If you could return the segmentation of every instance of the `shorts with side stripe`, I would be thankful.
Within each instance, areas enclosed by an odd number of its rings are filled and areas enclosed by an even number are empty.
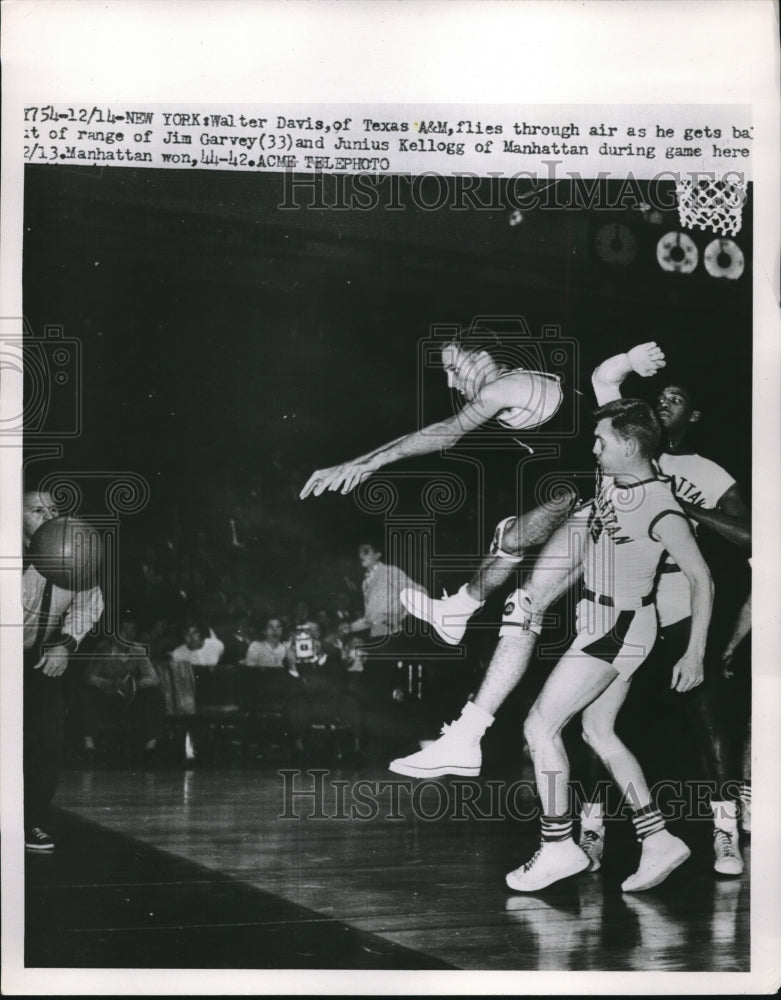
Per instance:
[[[656,610],[653,604],[641,608],[625,609],[605,606],[584,598],[577,604],[576,619],[577,635],[571,647],[571,651],[580,651],[594,658],[613,666],[624,680],[629,680],[649,655],[654,645],[657,631]]]

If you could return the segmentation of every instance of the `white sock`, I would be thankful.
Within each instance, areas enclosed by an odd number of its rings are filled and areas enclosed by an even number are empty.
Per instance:
[[[479,738],[483,736],[486,731],[494,722],[494,716],[471,701],[468,701],[464,707],[460,716],[458,722],[467,732]]]
[[[737,803],[730,801],[725,801],[711,800],[711,806],[714,816],[714,824],[716,828],[732,832],[737,829]]]
[[[465,607],[465,609],[472,613],[482,607],[483,602],[471,596],[467,590],[468,584],[463,584],[459,589],[455,596],[460,597]]]
[[[585,829],[591,829],[593,830],[602,829],[604,825],[604,814],[603,805],[601,801],[595,802],[584,802],[581,811],[581,827]]]

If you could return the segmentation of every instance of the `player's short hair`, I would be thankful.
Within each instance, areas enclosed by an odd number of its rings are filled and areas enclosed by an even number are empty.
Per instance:
[[[486,327],[470,327],[459,330],[443,344],[443,347],[452,345],[456,346],[466,353],[477,353],[484,352],[494,358],[501,349],[501,339],[496,332]]]
[[[661,438],[661,428],[657,417],[651,406],[642,399],[622,398],[610,402],[596,409],[593,413],[594,419],[598,421],[605,418],[610,419],[612,427],[616,434],[625,439],[631,439],[637,442],[640,454],[645,458],[652,458],[658,450]]]

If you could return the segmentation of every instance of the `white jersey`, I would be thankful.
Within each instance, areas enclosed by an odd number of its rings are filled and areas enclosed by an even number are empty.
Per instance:
[[[612,601],[617,608],[634,608],[648,602],[665,549],[654,530],[657,523],[670,514],[685,517],[667,484],[655,478],[620,486],[611,480],[605,481],[588,512],[587,533],[584,555],[584,584],[587,589]]]
[[[675,497],[685,502],[707,509],[715,509],[721,498],[735,483],[734,478],[718,464],[697,454],[673,454],[663,453],[658,460],[659,469],[669,483]],[[668,554],[662,567],[657,588],[656,602],[660,626],[664,627],[691,616],[690,588],[687,578]],[[696,524],[692,523],[692,528],[696,531]]]
[[[497,381],[513,378],[511,395],[517,398],[517,405],[502,409],[496,416],[497,421],[503,426],[514,430],[533,429],[541,425],[553,417],[561,406],[563,394],[558,376],[542,372],[528,371],[520,368],[504,373]],[[517,376],[528,376],[522,379]]]

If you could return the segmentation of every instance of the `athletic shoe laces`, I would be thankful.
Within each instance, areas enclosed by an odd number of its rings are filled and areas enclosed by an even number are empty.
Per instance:
[[[541,848],[538,848],[534,854],[522,867],[522,872],[525,873],[529,871],[534,865],[540,856],[541,852]]]
[[[600,835],[594,830],[587,829],[582,831],[582,846],[586,849],[596,846],[600,843],[601,839]]]
[[[725,857],[737,857],[737,852],[733,840],[733,834],[725,830],[717,828],[715,831],[714,836],[716,850]]]

